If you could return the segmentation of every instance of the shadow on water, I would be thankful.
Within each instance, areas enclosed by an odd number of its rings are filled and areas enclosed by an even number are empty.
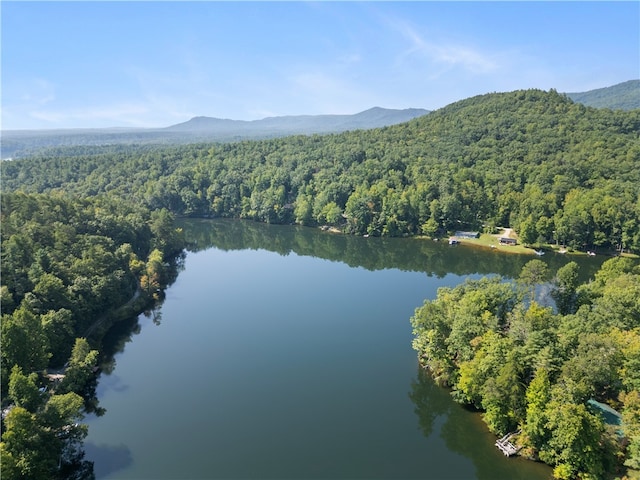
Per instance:
[[[429,276],[441,278],[451,273],[462,276],[478,274],[483,275],[497,274],[509,278],[517,278],[523,265],[534,258],[541,258],[553,273],[571,260],[579,264],[581,280],[591,279],[606,257],[569,257],[559,254],[551,254],[541,257],[523,254],[510,254],[492,250],[461,245],[450,246],[447,242],[416,238],[361,237],[324,232],[317,228],[294,226],[273,225],[241,220],[217,219],[180,219],[180,225],[185,233],[189,250],[197,252],[213,247],[226,251],[251,249],[256,250],[261,249],[287,255],[292,252],[302,256],[311,256],[328,260],[342,262],[352,267],[361,267],[371,271],[394,268],[404,271],[424,272]]]
[[[77,457],[61,471],[61,477],[70,480],[86,480],[99,479],[128,466],[132,463],[131,453],[126,446],[98,446],[91,442],[85,441],[77,453]],[[124,346],[141,330],[137,316],[116,323],[103,338],[99,347],[100,355],[100,366],[102,373],[111,373],[115,368],[115,354],[124,350]],[[105,389],[113,389],[119,391],[124,391],[129,387],[118,382],[118,377],[107,375],[100,375],[91,380],[84,392],[86,412],[99,417],[105,414],[107,410],[99,405],[99,397],[104,393]],[[91,457],[91,461],[83,460]]]
[[[91,442],[85,442],[84,449],[87,455],[95,461],[94,470],[95,478],[98,480],[130,466],[133,462],[132,454],[129,448],[123,444],[119,445],[97,445]]]
[[[447,389],[437,386],[428,373],[419,366],[416,378],[412,383],[409,396],[414,404],[420,429],[425,437],[436,435],[442,438],[450,450],[458,453],[472,461],[475,468],[476,479],[483,480],[510,479],[510,480],[547,479],[552,477],[551,468],[543,464],[515,457],[507,459],[493,446],[496,437],[487,429],[479,414],[453,402]]]
[[[107,331],[100,341],[98,348],[100,355],[99,362],[101,374],[93,379],[89,384],[85,393],[85,404],[86,412],[98,416],[102,416],[107,412],[99,403],[99,397],[103,395],[105,391],[110,389],[122,393],[129,389],[129,385],[123,384],[119,376],[113,374],[116,366],[116,355],[124,351],[126,344],[132,341],[135,335],[141,333],[141,327],[139,321],[140,316],[133,316],[117,322]],[[79,460],[70,465],[63,478],[82,480],[99,479],[131,465],[132,459],[130,450],[124,445],[117,446],[97,445],[91,442],[83,442]],[[152,310],[146,311],[140,315],[152,318],[154,324],[159,325],[161,302],[158,302]],[[90,462],[81,460],[86,457],[91,458]]]

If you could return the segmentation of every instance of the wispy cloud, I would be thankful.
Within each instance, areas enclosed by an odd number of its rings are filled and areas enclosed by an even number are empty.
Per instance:
[[[406,21],[398,19],[385,19],[386,23],[400,34],[409,44],[408,48],[401,52],[397,58],[399,64],[421,59],[431,62],[443,72],[454,67],[460,67],[472,73],[492,73],[500,68],[499,58],[502,54],[483,52],[476,47],[460,42],[442,39],[430,39],[424,34],[420,33]]]
[[[33,78],[20,85],[19,89],[16,93],[16,97],[19,101],[33,105],[45,105],[56,100],[55,85],[51,82],[42,78]]]

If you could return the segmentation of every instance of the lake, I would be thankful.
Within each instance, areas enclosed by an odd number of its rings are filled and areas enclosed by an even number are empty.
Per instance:
[[[181,222],[191,246],[175,283],[167,289],[165,302],[153,313],[116,328],[106,341],[114,354],[100,377],[97,395],[106,415],[86,418],[90,429],[85,445],[88,459],[94,461],[97,479],[513,479],[549,479],[549,467],[516,458],[506,458],[492,445],[496,438],[487,431],[479,415],[453,402],[446,390],[437,387],[418,367],[409,318],[425,299],[434,299],[438,288],[490,273],[513,277],[531,256],[511,255],[419,239],[362,238],[331,234],[310,228],[268,225],[232,220],[188,220]],[[580,259],[582,275],[592,275],[602,259]],[[559,254],[542,257],[554,271],[569,260]]]

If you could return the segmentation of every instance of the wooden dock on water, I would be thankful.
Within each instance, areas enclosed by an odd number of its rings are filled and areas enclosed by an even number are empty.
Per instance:
[[[515,433],[510,433],[499,439],[494,443],[502,452],[506,456],[512,456],[516,454],[519,450],[521,449],[510,442],[511,437],[519,432],[513,432]]]

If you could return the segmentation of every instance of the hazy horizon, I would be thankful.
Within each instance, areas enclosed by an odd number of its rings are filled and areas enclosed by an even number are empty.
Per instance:
[[[377,106],[390,109],[422,108],[432,111],[458,100],[480,94],[529,88],[578,93],[637,79],[640,71],[640,4],[632,2],[201,2],[2,2],[2,130],[30,130],[80,128],[163,128],[200,116],[239,120],[256,120],[278,116],[340,114],[355,114]]]

